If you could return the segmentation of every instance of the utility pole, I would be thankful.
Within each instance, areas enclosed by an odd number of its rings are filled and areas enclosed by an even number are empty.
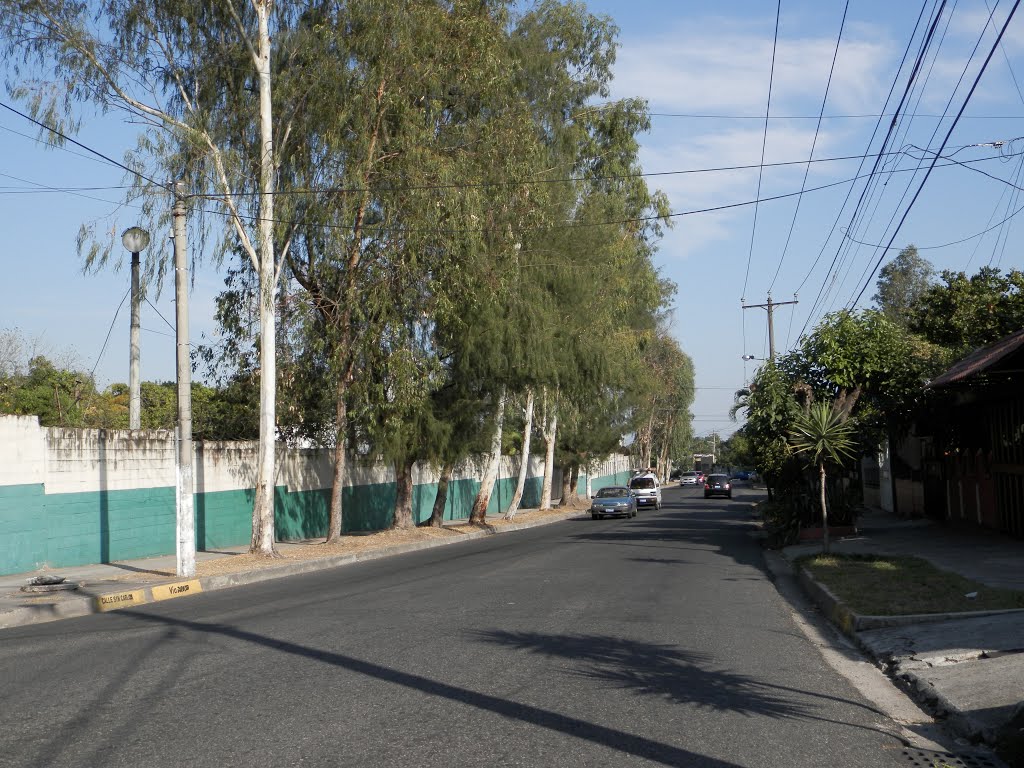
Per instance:
[[[794,305],[799,302],[795,299],[793,301],[777,302],[773,302],[769,292],[766,304],[750,305],[743,304],[741,298],[741,306],[744,310],[752,308],[765,308],[767,312],[769,343],[769,360],[773,360],[775,355],[773,312],[774,308],[778,306],[789,305]]]
[[[191,397],[191,378],[189,342],[188,286],[186,227],[186,209],[182,182],[176,182],[174,186],[175,199],[173,211],[176,317],[176,345],[178,438],[176,510],[177,514],[177,576],[188,578],[194,577],[196,572],[195,554],[196,550],[194,516],[194,488]]]
[[[125,230],[122,236],[122,243],[131,254],[131,301],[130,342],[129,393],[129,429],[136,430],[141,428],[140,361],[140,306],[141,302],[140,279],[140,252],[146,248],[149,242],[149,232],[136,226]]]

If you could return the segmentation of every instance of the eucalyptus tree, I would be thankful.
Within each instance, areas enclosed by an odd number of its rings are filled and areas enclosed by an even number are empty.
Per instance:
[[[132,184],[129,199],[142,199],[144,216],[157,220],[152,228],[167,227],[171,187],[153,178],[180,180],[174,194],[199,196],[206,204],[190,207],[200,233],[206,234],[201,210],[208,208],[219,223],[217,253],[238,249],[259,277],[260,363],[260,435],[251,552],[274,554],[273,504],[276,376],[274,297],[283,258],[289,247],[289,229],[277,225],[274,202],[278,177],[294,143],[293,125],[309,104],[301,87],[289,76],[309,39],[298,23],[307,3],[260,0],[193,3],[182,0],[100,0],[92,4],[67,0],[0,0],[0,29],[13,78],[7,90],[28,104],[35,118],[61,132],[55,141],[81,127],[78,104],[91,104],[141,126],[137,147],[126,156]],[[102,264],[112,251],[113,240],[84,227],[78,242],[88,265]],[[285,87],[275,81],[271,70],[284,71]],[[162,262],[149,267],[159,275],[167,268]]]
[[[442,344],[437,343],[434,324],[451,313],[466,257],[479,252],[483,231],[509,240],[501,225],[485,221],[473,163],[495,166],[514,144],[500,138],[521,129],[511,97],[503,3],[450,4],[418,0],[385,10],[379,0],[356,0],[324,9],[317,21],[322,48],[305,54],[322,64],[315,74],[311,98],[322,106],[303,129],[302,161],[293,164],[294,182],[311,193],[292,202],[298,230],[289,261],[290,272],[322,320],[324,342],[329,351],[334,406],[334,475],[327,539],[340,537],[350,411],[359,393],[358,413],[370,420],[357,426],[394,461],[408,465],[417,441],[401,422],[429,405],[429,388],[443,385]],[[413,383],[426,369],[438,374],[425,389]],[[374,389],[372,375],[386,369],[387,387]],[[403,354],[416,364],[397,365]]]
[[[919,254],[918,249],[912,244],[904,248],[894,259],[883,266],[879,272],[876,294],[872,297],[878,307],[889,320],[904,328],[908,326],[911,308],[916,304],[920,298],[934,283],[935,270],[931,263]]]
[[[666,350],[668,358],[667,376],[663,383],[664,389],[663,401],[665,405],[662,418],[656,426],[655,439],[658,446],[658,466],[662,476],[662,482],[668,482],[671,471],[671,459],[685,452],[693,436],[691,415],[690,410],[695,396],[694,379],[694,370],[692,360],[671,338]]]
[[[665,196],[648,188],[640,173],[638,134],[650,128],[646,104],[631,99],[608,104],[596,111],[580,111],[570,136],[576,143],[576,180],[573,200],[566,210],[567,225],[548,244],[559,251],[558,270],[568,278],[561,287],[560,305],[567,308],[557,325],[562,340],[556,345],[563,357],[553,406],[549,405],[545,433],[549,474],[551,463],[551,448],[557,438],[556,420],[561,402],[567,405],[567,414],[586,413],[593,401],[622,400],[622,394],[635,392],[637,377],[642,375],[641,352],[655,336],[676,287],[659,276],[651,261],[666,222],[668,207]],[[578,472],[578,462],[571,469]]]

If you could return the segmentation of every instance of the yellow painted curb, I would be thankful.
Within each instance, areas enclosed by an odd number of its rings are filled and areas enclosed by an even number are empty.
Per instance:
[[[143,604],[147,602],[144,589],[137,589],[128,591],[99,595],[95,598],[97,609],[102,612]]]
[[[190,580],[188,581],[159,585],[152,587],[151,592],[154,600],[160,601],[203,592],[201,581],[197,580]]]

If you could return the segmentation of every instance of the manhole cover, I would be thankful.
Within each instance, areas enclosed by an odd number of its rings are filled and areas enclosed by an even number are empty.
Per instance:
[[[902,754],[909,760],[907,764],[916,768],[1005,768],[1004,764],[997,758],[986,754],[957,754],[946,752],[913,748],[915,749],[904,749]]]

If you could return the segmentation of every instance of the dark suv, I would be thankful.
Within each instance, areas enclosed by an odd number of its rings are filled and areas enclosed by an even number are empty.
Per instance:
[[[704,485],[704,497],[708,498],[712,496],[724,496],[731,499],[731,484],[729,476],[725,474],[711,474],[706,477]]]

